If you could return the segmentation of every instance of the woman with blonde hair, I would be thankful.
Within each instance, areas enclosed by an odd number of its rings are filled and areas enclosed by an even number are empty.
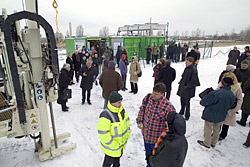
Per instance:
[[[222,140],[226,138],[228,132],[229,126],[235,126],[236,122],[236,113],[241,107],[243,100],[242,94],[242,90],[240,84],[237,79],[237,78],[234,73],[230,72],[223,74],[223,78],[228,77],[230,77],[233,81],[233,83],[235,84],[231,85],[231,90],[233,93],[235,97],[235,102],[234,104],[228,111],[226,118],[223,123],[222,126],[219,140]],[[221,81],[218,86],[219,87],[223,86],[222,85]]]

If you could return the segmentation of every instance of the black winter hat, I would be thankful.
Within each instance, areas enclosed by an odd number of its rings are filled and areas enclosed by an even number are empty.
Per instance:
[[[112,91],[109,97],[109,99],[110,103],[114,103],[124,99],[122,97],[117,91]]]
[[[230,86],[234,84],[232,78],[228,77],[225,77],[224,79],[223,77],[222,84],[226,86]]]

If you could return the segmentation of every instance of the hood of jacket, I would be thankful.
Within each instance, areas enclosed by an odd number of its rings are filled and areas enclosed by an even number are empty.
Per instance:
[[[176,114],[175,117],[173,124],[174,124],[174,130],[176,137],[179,136],[184,136],[186,132],[186,122],[183,117],[179,114]]]

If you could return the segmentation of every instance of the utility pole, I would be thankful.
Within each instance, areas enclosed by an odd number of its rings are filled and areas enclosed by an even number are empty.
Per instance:
[[[168,30],[169,22],[167,22],[167,26],[166,37],[166,43],[168,46]]]

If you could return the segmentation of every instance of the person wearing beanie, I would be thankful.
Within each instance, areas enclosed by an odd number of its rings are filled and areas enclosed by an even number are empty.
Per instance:
[[[61,104],[62,110],[63,111],[65,112],[68,111],[69,108],[66,105],[67,100],[64,100],[63,97],[63,91],[68,88],[69,84],[70,86],[71,78],[70,71],[71,67],[70,69],[70,64],[67,64],[67,63],[63,65],[63,67],[60,72],[59,77],[59,82],[58,86],[59,84],[58,96],[57,103],[60,104]]]
[[[230,64],[226,66],[226,70],[222,71],[222,72],[219,77],[218,84],[221,82],[222,78],[224,75],[224,74],[229,72],[233,73],[235,71],[236,67],[233,65]]]
[[[222,81],[222,85],[219,89],[209,92],[208,94],[204,96],[200,102],[201,105],[205,107],[203,111],[202,118],[205,122],[204,127],[204,141],[200,140],[196,141],[202,146],[208,148],[210,148],[210,146],[215,147],[217,142],[219,138],[220,128],[227,115],[228,110],[229,110],[234,103],[235,102],[235,98],[230,86],[233,84],[233,80],[229,77],[224,77]]]
[[[108,69],[104,71],[103,71],[99,79],[99,83],[102,88],[102,95],[104,99],[104,109],[107,108],[108,99],[111,92],[114,91],[118,91],[122,89],[123,87],[123,82],[121,77],[119,73],[115,71],[115,67],[116,65],[114,61],[110,61],[108,65]]]
[[[154,148],[154,149],[147,157],[148,162],[151,166],[155,167],[172,166],[179,167],[183,166],[187,152],[188,148],[188,144],[185,136],[186,130],[186,122],[182,116],[174,111],[172,111],[167,114],[166,123],[165,121],[166,126],[166,130],[161,135],[158,139],[157,143]]]
[[[126,55],[124,54],[123,53],[119,62],[120,72],[120,73],[122,77],[123,83],[124,86],[123,86],[122,90],[125,91],[127,90],[126,85],[127,71],[128,71],[127,67],[129,64],[129,63],[126,59]]]
[[[98,127],[97,128],[100,139],[101,144],[100,146],[105,155],[103,163],[103,167],[108,167],[112,166],[115,167],[119,167],[120,165],[120,159],[123,153],[126,146],[127,142],[130,137],[130,133],[131,133],[129,124],[130,120],[122,104],[123,97],[116,91],[112,91],[110,95],[109,94],[109,99],[107,107],[108,108],[103,111],[102,111],[99,117]]]

